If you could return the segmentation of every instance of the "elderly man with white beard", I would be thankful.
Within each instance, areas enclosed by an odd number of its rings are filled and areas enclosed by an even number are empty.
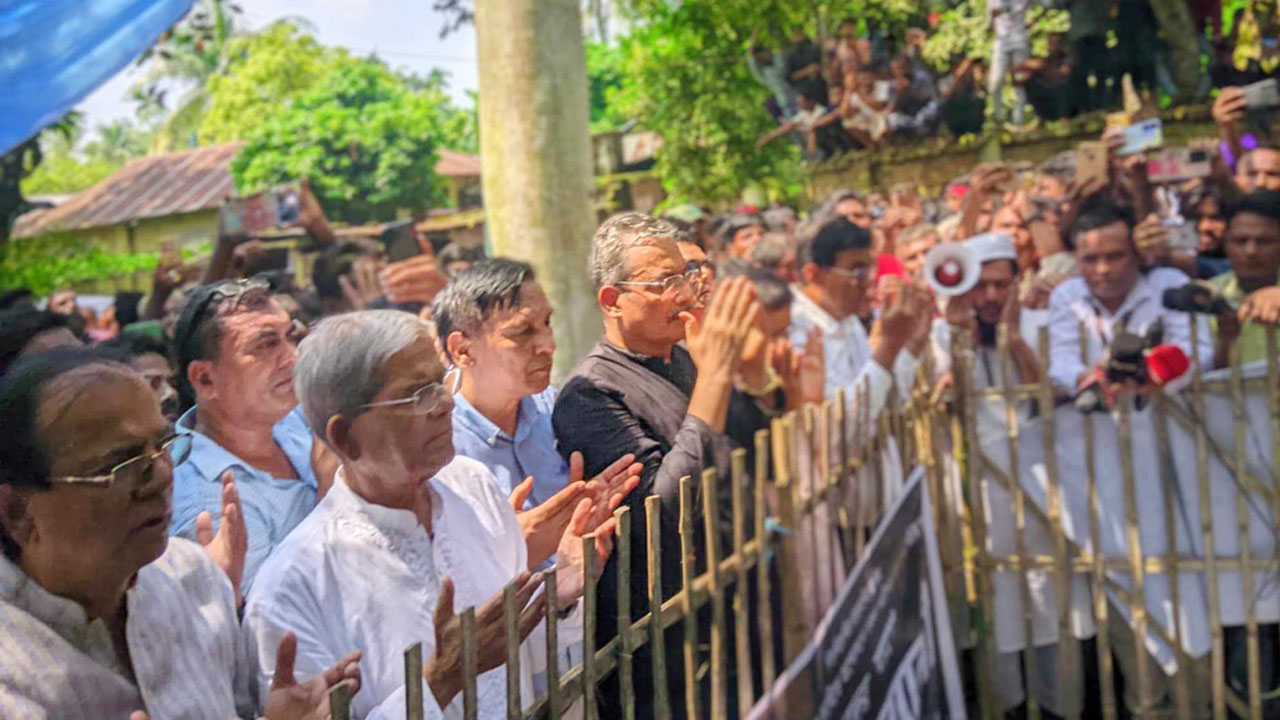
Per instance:
[[[342,460],[331,491],[267,561],[249,598],[244,624],[260,648],[274,647],[275,638],[290,630],[298,636],[297,674],[303,678],[333,663],[325,659],[353,647],[364,650],[364,686],[351,707],[359,718],[403,717],[406,693],[402,654],[412,644],[422,642],[425,659],[422,679],[427,718],[461,717],[462,661],[459,615],[464,608],[476,606],[479,717],[502,717],[506,708],[505,630],[502,608],[503,587],[515,581],[522,640],[539,625],[544,610],[565,617],[576,614],[584,584],[584,536],[594,532],[601,565],[612,549],[613,510],[638,482],[639,466],[625,455],[589,483],[581,482],[581,461],[571,462],[569,484],[579,495],[558,512],[518,516],[491,472],[479,462],[454,455],[451,421],[452,401],[429,327],[415,316],[394,311],[365,311],[324,319],[301,345],[295,373],[297,393],[309,424]],[[532,677],[546,650],[532,641],[522,650],[520,686],[524,705],[533,701]],[[555,553],[558,566],[556,597],[535,596],[543,574],[528,572]],[[261,673],[270,678],[273,658],[260,651]]]

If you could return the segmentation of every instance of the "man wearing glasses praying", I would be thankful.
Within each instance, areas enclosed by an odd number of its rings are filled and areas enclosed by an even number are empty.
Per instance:
[[[305,685],[294,684],[292,670],[298,645],[291,633],[269,649],[281,670],[257,698],[253,660],[239,625],[235,590],[228,578],[244,560],[243,528],[238,522],[234,489],[228,491],[222,534],[204,550],[189,541],[167,537],[174,463],[190,450],[191,436],[172,434],[150,387],[134,370],[95,351],[66,347],[25,358],[0,385],[0,625],[0,718],[69,719],[85,718],[223,720],[236,716],[288,720],[328,716],[327,691],[342,681],[358,687],[358,653],[343,653]]]
[[[195,403],[176,422],[175,431],[192,436],[190,457],[175,467],[174,510],[169,532],[192,539],[215,530],[225,475],[236,482],[250,539],[242,586],[247,594],[259,566],[278,543],[313,509],[331,480],[333,469],[322,469],[332,458],[314,438],[297,407],[293,381],[296,347],[303,330],[272,297],[268,283],[258,280],[231,280],[200,287],[190,294],[173,334],[178,376],[185,407]]]

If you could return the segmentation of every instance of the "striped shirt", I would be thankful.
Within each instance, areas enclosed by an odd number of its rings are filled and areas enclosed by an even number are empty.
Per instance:
[[[154,720],[226,720],[236,716],[253,717],[254,704],[253,679],[247,647],[239,628],[232,585],[198,545],[182,539],[171,539],[166,553],[140,570],[127,595],[126,638],[136,683],[130,680],[114,649],[106,624],[100,619],[89,621],[81,605],[46,591],[9,560],[0,558],[0,671],[0,718],[19,720],[127,720],[133,711],[146,710]]]

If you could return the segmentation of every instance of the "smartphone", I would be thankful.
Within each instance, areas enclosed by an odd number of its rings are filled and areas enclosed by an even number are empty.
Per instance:
[[[243,197],[229,198],[219,210],[223,231],[230,235],[252,235],[276,228],[286,228],[300,224],[300,190],[293,185],[279,188]]]
[[[1148,162],[1148,179],[1154,183],[1164,183],[1181,181],[1210,176],[1212,169],[1212,159],[1208,150],[1180,148],[1165,150],[1154,155]]]
[[[1122,155],[1129,155],[1160,148],[1163,144],[1162,124],[1159,118],[1153,118],[1135,123],[1123,129],[1124,144],[1118,152]]]
[[[412,220],[403,220],[387,224],[383,229],[380,235],[380,240],[384,246],[388,261],[393,262],[403,261],[422,254],[422,252]]]
[[[891,81],[875,81],[873,92],[873,99],[879,102],[887,102],[891,99],[892,85]]]
[[[1076,176],[1078,181],[1082,183],[1093,178],[1097,178],[1104,182],[1108,179],[1107,145],[1097,140],[1078,143],[1076,150]]]
[[[1280,106],[1280,89],[1275,78],[1270,78],[1247,85],[1242,88],[1249,109],[1264,108]]]

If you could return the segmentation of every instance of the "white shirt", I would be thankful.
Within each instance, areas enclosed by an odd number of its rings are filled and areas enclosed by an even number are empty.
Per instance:
[[[1049,300],[1050,346],[1049,378],[1055,388],[1068,393],[1075,393],[1079,376],[1102,357],[1120,328],[1141,336],[1157,318],[1164,320],[1164,343],[1177,345],[1191,358],[1199,357],[1203,367],[1212,367],[1213,345],[1208,325],[1203,315],[1198,317],[1198,346],[1193,353],[1190,334],[1191,319],[1188,314],[1164,309],[1162,299],[1164,290],[1187,284],[1191,280],[1179,270],[1159,267],[1141,276],[1117,312],[1110,313],[1093,297],[1083,277],[1073,277],[1065,281],[1054,290]],[[1087,334],[1087,363],[1081,359],[1080,325],[1083,321]]]
[[[297,679],[303,681],[326,669],[351,650],[361,649],[362,688],[353,699],[352,711],[357,718],[403,718],[405,706],[403,652],[414,643],[422,642],[424,659],[434,654],[434,614],[441,580],[449,576],[455,584],[455,611],[484,604],[528,566],[527,546],[515,515],[490,471],[476,460],[458,456],[430,481],[433,533],[429,536],[413,512],[371,504],[349,489],[340,468],[330,492],[265,562],[248,600],[244,625],[257,644],[261,680],[268,681],[273,672],[276,645],[284,631],[293,631],[298,637]],[[479,718],[506,716],[506,668],[498,667],[477,678]],[[533,701],[533,674],[544,666],[545,644],[538,630],[524,643],[520,665],[522,697],[527,705]],[[424,682],[423,689],[427,718],[461,718],[462,704],[460,695],[445,709],[440,708]],[[581,636],[581,628],[564,627],[561,645]]]
[[[89,621],[81,604],[47,592],[10,561],[0,558],[0,670],[0,718],[19,720],[127,720],[133,711],[144,710],[158,720],[226,720],[234,716],[253,717],[252,664],[237,619],[234,592],[228,580],[196,543],[172,537],[163,556],[140,570],[126,597],[128,615],[125,631],[136,683],[129,679],[116,654],[109,632],[102,618]]]
[[[988,22],[992,24],[997,43],[1006,49],[1017,47],[1025,47],[1029,46],[1029,40],[1025,17],[1032,0],[988,0]]]

